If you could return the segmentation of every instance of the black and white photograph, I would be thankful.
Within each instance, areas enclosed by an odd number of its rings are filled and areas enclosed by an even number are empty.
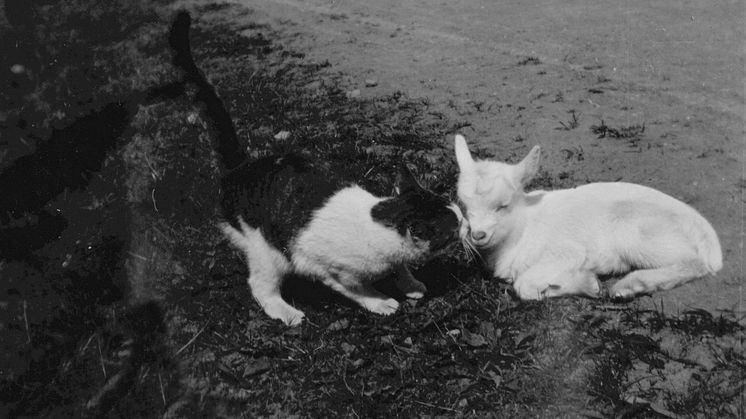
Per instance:
[[[0,0],[0,418],[746,418],[746,3],[739,0],[630,1],[218,0]]]

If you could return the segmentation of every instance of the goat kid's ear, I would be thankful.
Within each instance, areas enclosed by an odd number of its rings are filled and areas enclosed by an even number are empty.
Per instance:
[[[514,179],[516,183],[522,187],[524,187],[533,180],[538,172],[540,161],[541,150],[538,145],[533,147],[526,157],[514,167],[516,168],[515,174],[516,178]]]
[[[464,137],[460,134],[456,134],[455,137],[454,142],[456,158],[460,171],[465,171],[470,169],[474,166],[474,161],[470,153],[468,146]]]
[[[396,196],[401,195],[409,191],[420,190],[422,188],[417,181],[405,162],[402,162],[399,167],[396,180],[395,191]]]

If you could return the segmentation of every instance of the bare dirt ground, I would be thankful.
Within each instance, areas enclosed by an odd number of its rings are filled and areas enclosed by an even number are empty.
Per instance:
[[[474,2],[282,0],[238,2],[255,12],[244,18],[265,23],[287,35],[286,43],[319,62],[328,61],[334,69],[348,76],[351,89],[359,88],[363,98],[398,91],[427,100],[435,107],[470,125],[460,130],[470,143],[485,150],[485,155],[508,160],[521,157],[536,143],[543,147],[543,167],[552,175],[562,174],[563,187],[594,181],[628,181],[655,187],[694,206],[716,227],[724,250],[724,269],[717,275],[647,299],[647,303],[663,304],[674,312],[692,308],[744,311],[744,210],[746,183],[746,109],[744,104],[746,80],[744,3],[735,0],[713,4],[703,0],[663,3],[602,1],[536,2],[479,0]],[[596,137],[590,127],[602,123],[614,128],[644,125],[644,133],[631,140]],[[376,80],[376,87],[365,87],[365,80]],[[575,113],[578,124],[570,124]]]

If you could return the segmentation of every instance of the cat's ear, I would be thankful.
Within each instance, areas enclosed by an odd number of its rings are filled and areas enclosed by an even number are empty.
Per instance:
[[[468,171],[474,166],[474,161],[472,157],[465,139],[462,135],[456,133],[454,143],[456,158],[460,171]]]
[[[396,196],[404,194],[411,191],[421,190],[422,188],[417,181],[405,162],[402,162],[399,167],[396,180],[395,191]]]
[[[524,187],[531,182],[538,172],[540,161],[541,149],[537,144],[521,162],[514,166],[514,170],[515,176],[514,180],[517,185]]]

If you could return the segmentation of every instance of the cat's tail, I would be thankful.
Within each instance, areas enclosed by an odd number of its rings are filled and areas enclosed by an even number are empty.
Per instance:
[[[171,27],[169,35],[169,43],[174,52],[173,63],[176,67],[182,70],[184,81],[194,84],[197,90],[193,100],[203,105],[203,112],[212,130],[217,134],[217,145],[216,149],[221,159],[225,169],[229,171],[241,165],[246,159],[246,154],[239,142],[235,127],[229,113],[224,104],[217,94],[214,88],[195,64],[190,45],[189,34],[192,19],[187,11],[179,11]]]

